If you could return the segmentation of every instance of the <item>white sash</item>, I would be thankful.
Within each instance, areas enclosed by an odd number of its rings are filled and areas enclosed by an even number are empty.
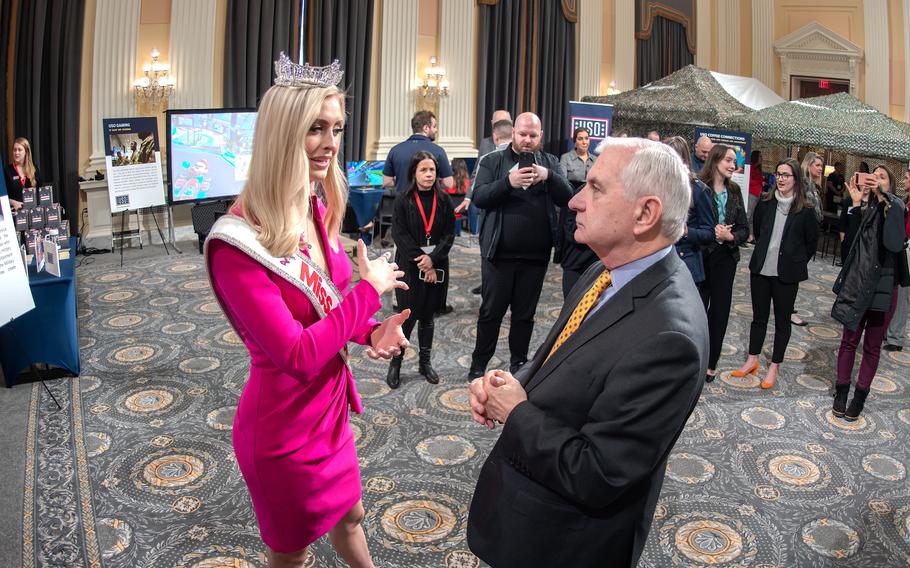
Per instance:
[[[257,239],[258,232],[243,218],[229,213],[219,218],[212,227],[205,242],[204,253],[208,259],[207,247],[211,239],[219,239],[234,246],[303,292],[310,302],[321,320],[342,302],[342,294],[327,275],[308,257],[299,251],[291,257],[281,258],[274,257]],[[348,366],[346,345],[338,354]],[[209,277],[211,285],[211,272]]]

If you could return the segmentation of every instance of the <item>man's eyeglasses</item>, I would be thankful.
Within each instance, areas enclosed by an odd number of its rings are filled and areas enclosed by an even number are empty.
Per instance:
[[[787,179],[793,177],[794,177],[794,175],[789,173],[776,173],[776,176],[783,179]]]

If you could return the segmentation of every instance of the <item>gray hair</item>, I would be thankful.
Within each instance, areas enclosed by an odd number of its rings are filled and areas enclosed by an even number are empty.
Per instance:
[[[634,200],[647,195],[656,196],[662,202],[662,212],[660,229],[662,235],[675,242],[682,236],[687,218],[692,196],[689,171],[678,154],[670,147],[660,142],[639,138],[617,138],[607,137],[597,147],[598,155],[615,147],[632,152],[632,157],[620,173],[620,177],[624,190],[624,197],[628,200]]]

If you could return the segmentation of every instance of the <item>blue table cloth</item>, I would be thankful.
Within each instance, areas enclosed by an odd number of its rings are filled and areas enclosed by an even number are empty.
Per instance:
[[[70,238],[71,258],[61,261],[61,277],[56,277],[45,272],[36,273],[34,265],[29,266],[29,282],[36,308],[0,328],[0,362],[8,388],[16,384],[19,374],[35,363],[43,363],[68,370],[78,377],[80,373],[79,348],[77,334],[75,284],[75,238]]]

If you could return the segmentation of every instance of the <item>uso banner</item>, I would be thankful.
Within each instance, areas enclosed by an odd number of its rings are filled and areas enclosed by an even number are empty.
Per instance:
[[[569,129],[566,137],[568,141],[566,151],[572,150],[574,146],[572,135],[576,128],[583,127],[589,131],[591,142],[590,146],[592,154],[603,139],[611,135],[613,106],[608,104],[594,103],[575,101],[569,101]]]
[[[750,133],[720,130],[711,128],[696,127],[694,138],[695,143],[703,136],[707,136],[714,144],[722,144],[731,147],[736,155],[737,168],[732,177],[732,181],[736,182],[741,190],[744,205],[748,208],[749,198],[750,161],[752,137]]]

